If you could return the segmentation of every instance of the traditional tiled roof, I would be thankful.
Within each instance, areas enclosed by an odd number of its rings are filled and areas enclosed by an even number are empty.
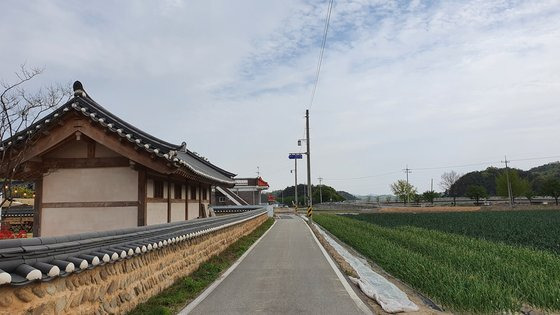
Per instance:
[[[269,186],[270,185],[259,176],[257,179],[257,186],[266,187],[268,188]]]
[[[73,111],[81,114],[100,127],[105,129],[134,144],[140,148],[154,155],[171,163],[179,168],[183,168],[201,177],[220,184],[231,186],[236,182],[232,179],[236,174],[226,171],[211,163],[205,158],[187,149],[185,141],[180,145],[175,145],[157,138],[131,125],[113,114],[89,97],[82,89],[80,84],[77,80],[74,85],[75,95],[68,102],[12,137],[0,142],[0,152],[23,141],[28,137],[32,137],[36,134],[56,125],[56,121]]]
[[[41,237],[26,239],[20,239],[0,240],[0,285],[25,285],[35,281],[49,281],[56,277],[64,276],[94,268],[99,265],[126,259],[192,239],[208,233],[241,223],[266,213],[266,209],[262,208],[232,215],[146,226],[117,230],[87,233],[56,237]]]
[[[20,205],[16,206],[11,206],[10,208],[6,208],[2,209],[2,217],[33,217],[34,213],[34,207],[29,205]]]

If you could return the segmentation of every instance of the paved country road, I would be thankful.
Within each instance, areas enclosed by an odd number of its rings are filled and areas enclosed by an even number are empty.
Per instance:
[[[333,314],[364,314],[364,310],[370,311],[352,292],[353,296],[347,291],[327,260],[304,222],[296,216],[282,214],[273,227],[237,267],[207,296],[192,310],[190,314]],[[181,314],[186,313],[187,308]]]

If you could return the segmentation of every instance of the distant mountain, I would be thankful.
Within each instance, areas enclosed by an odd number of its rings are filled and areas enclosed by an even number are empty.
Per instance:
[[[472,185],[479,185],[484,187],[490,196],[496,196],[496,179],[505,169],[503,168],[489,167],[485,170],[481,171],[475,171],[464,174],[453,186],[451,190],[455,192],[456,196],[465,196],[467,188]],[[543,180],[549,177],[555,177],[560,178],[560,162],[554,162],[532,168],[528,171],[512,168],[510,168],[510,171],[516,170],[520,177],[529,180],[529,181],[534,192],[541,192]]]
[[[349,193],[345,191],[335,191],[346,200],[357,200],[360,198],[358,198],[352,194]]]

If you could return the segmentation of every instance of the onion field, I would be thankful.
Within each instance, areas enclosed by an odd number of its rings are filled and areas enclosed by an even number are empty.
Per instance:
[[[552,251],[560,254],[560,211],[548,210],[532,210],[528,211],[506,211],[484,212],[458,212],[436,213],[394,213],[362,214],[351,217],[364,221],[387,227],[412,226],[467,236],[515,245],[519,245]]]
[[[347,217],[327,214],[319,214],[314,217],[315,221],[341,240],[349,245],[393,275],[410,285],[421,293],[429,297],[449,311],[476,313],[518,312],[525,306],[545,311],[560,311],[560,256],[554,246],[554,239],[558,242],[558,234],[549,237],[544,247],[538,240],[527,241],[522,237],[508,240],[507,233],[512,224],[510,220],[496,221],[485,229],[477,229],[473,222],[458,223],[457,219],[441,220],[431,224],[430,214],[398,214],[396,217],[378,217],[396,214],[378,214]],[[522,213],[504,212],[502,214],[518,215],[526,219],[518,222],[530,230],[531,224],[536,224]],[[542,216],[550,215],[554,217],[557,213],[549,211]],[[482,212],[478,214],[493,216],[493,212]],[[483,225],[486,221],[482,215],[478,222]],[[529,231],[530,238],[539,236]],[[417,219],[423,215],[428,215],[428,219]],[[547,233],[547,229],[540,230],[542,235]],[[523,229],[518,229],[516,233],[523,233]],[[505,231],[503,236],[497,231]],[[532,210],[529,214],[536,214]]]

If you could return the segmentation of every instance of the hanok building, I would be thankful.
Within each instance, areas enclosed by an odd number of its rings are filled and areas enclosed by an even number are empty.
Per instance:
[[[202,157],[188,150],[185,144],[179,145],[168,143],[138,129],[111,113],[96,102],[85,93],[81,83],[74,82],[74,97],[62,106],[11,138],[0,143],[0,150],[12,155],[23,154],[23,160],[18,169],[16,177],[34,181],[36,190],[33,236],[54,236],[84,232],[107,230],[171,222],[209,216],[208,208],[212,186],[233,187],[235,174],[223,170]]]
[[[222,206],[237,205],[235,206],[254,205],[258,205],[262,203],[261,197],[262,191],[263,191],[269,188],[269,184],[260,177],[254,178],[235,178],[235,185],[233,188],[221,187],[217,187],[213,192],[213,196],[212,205]]]

